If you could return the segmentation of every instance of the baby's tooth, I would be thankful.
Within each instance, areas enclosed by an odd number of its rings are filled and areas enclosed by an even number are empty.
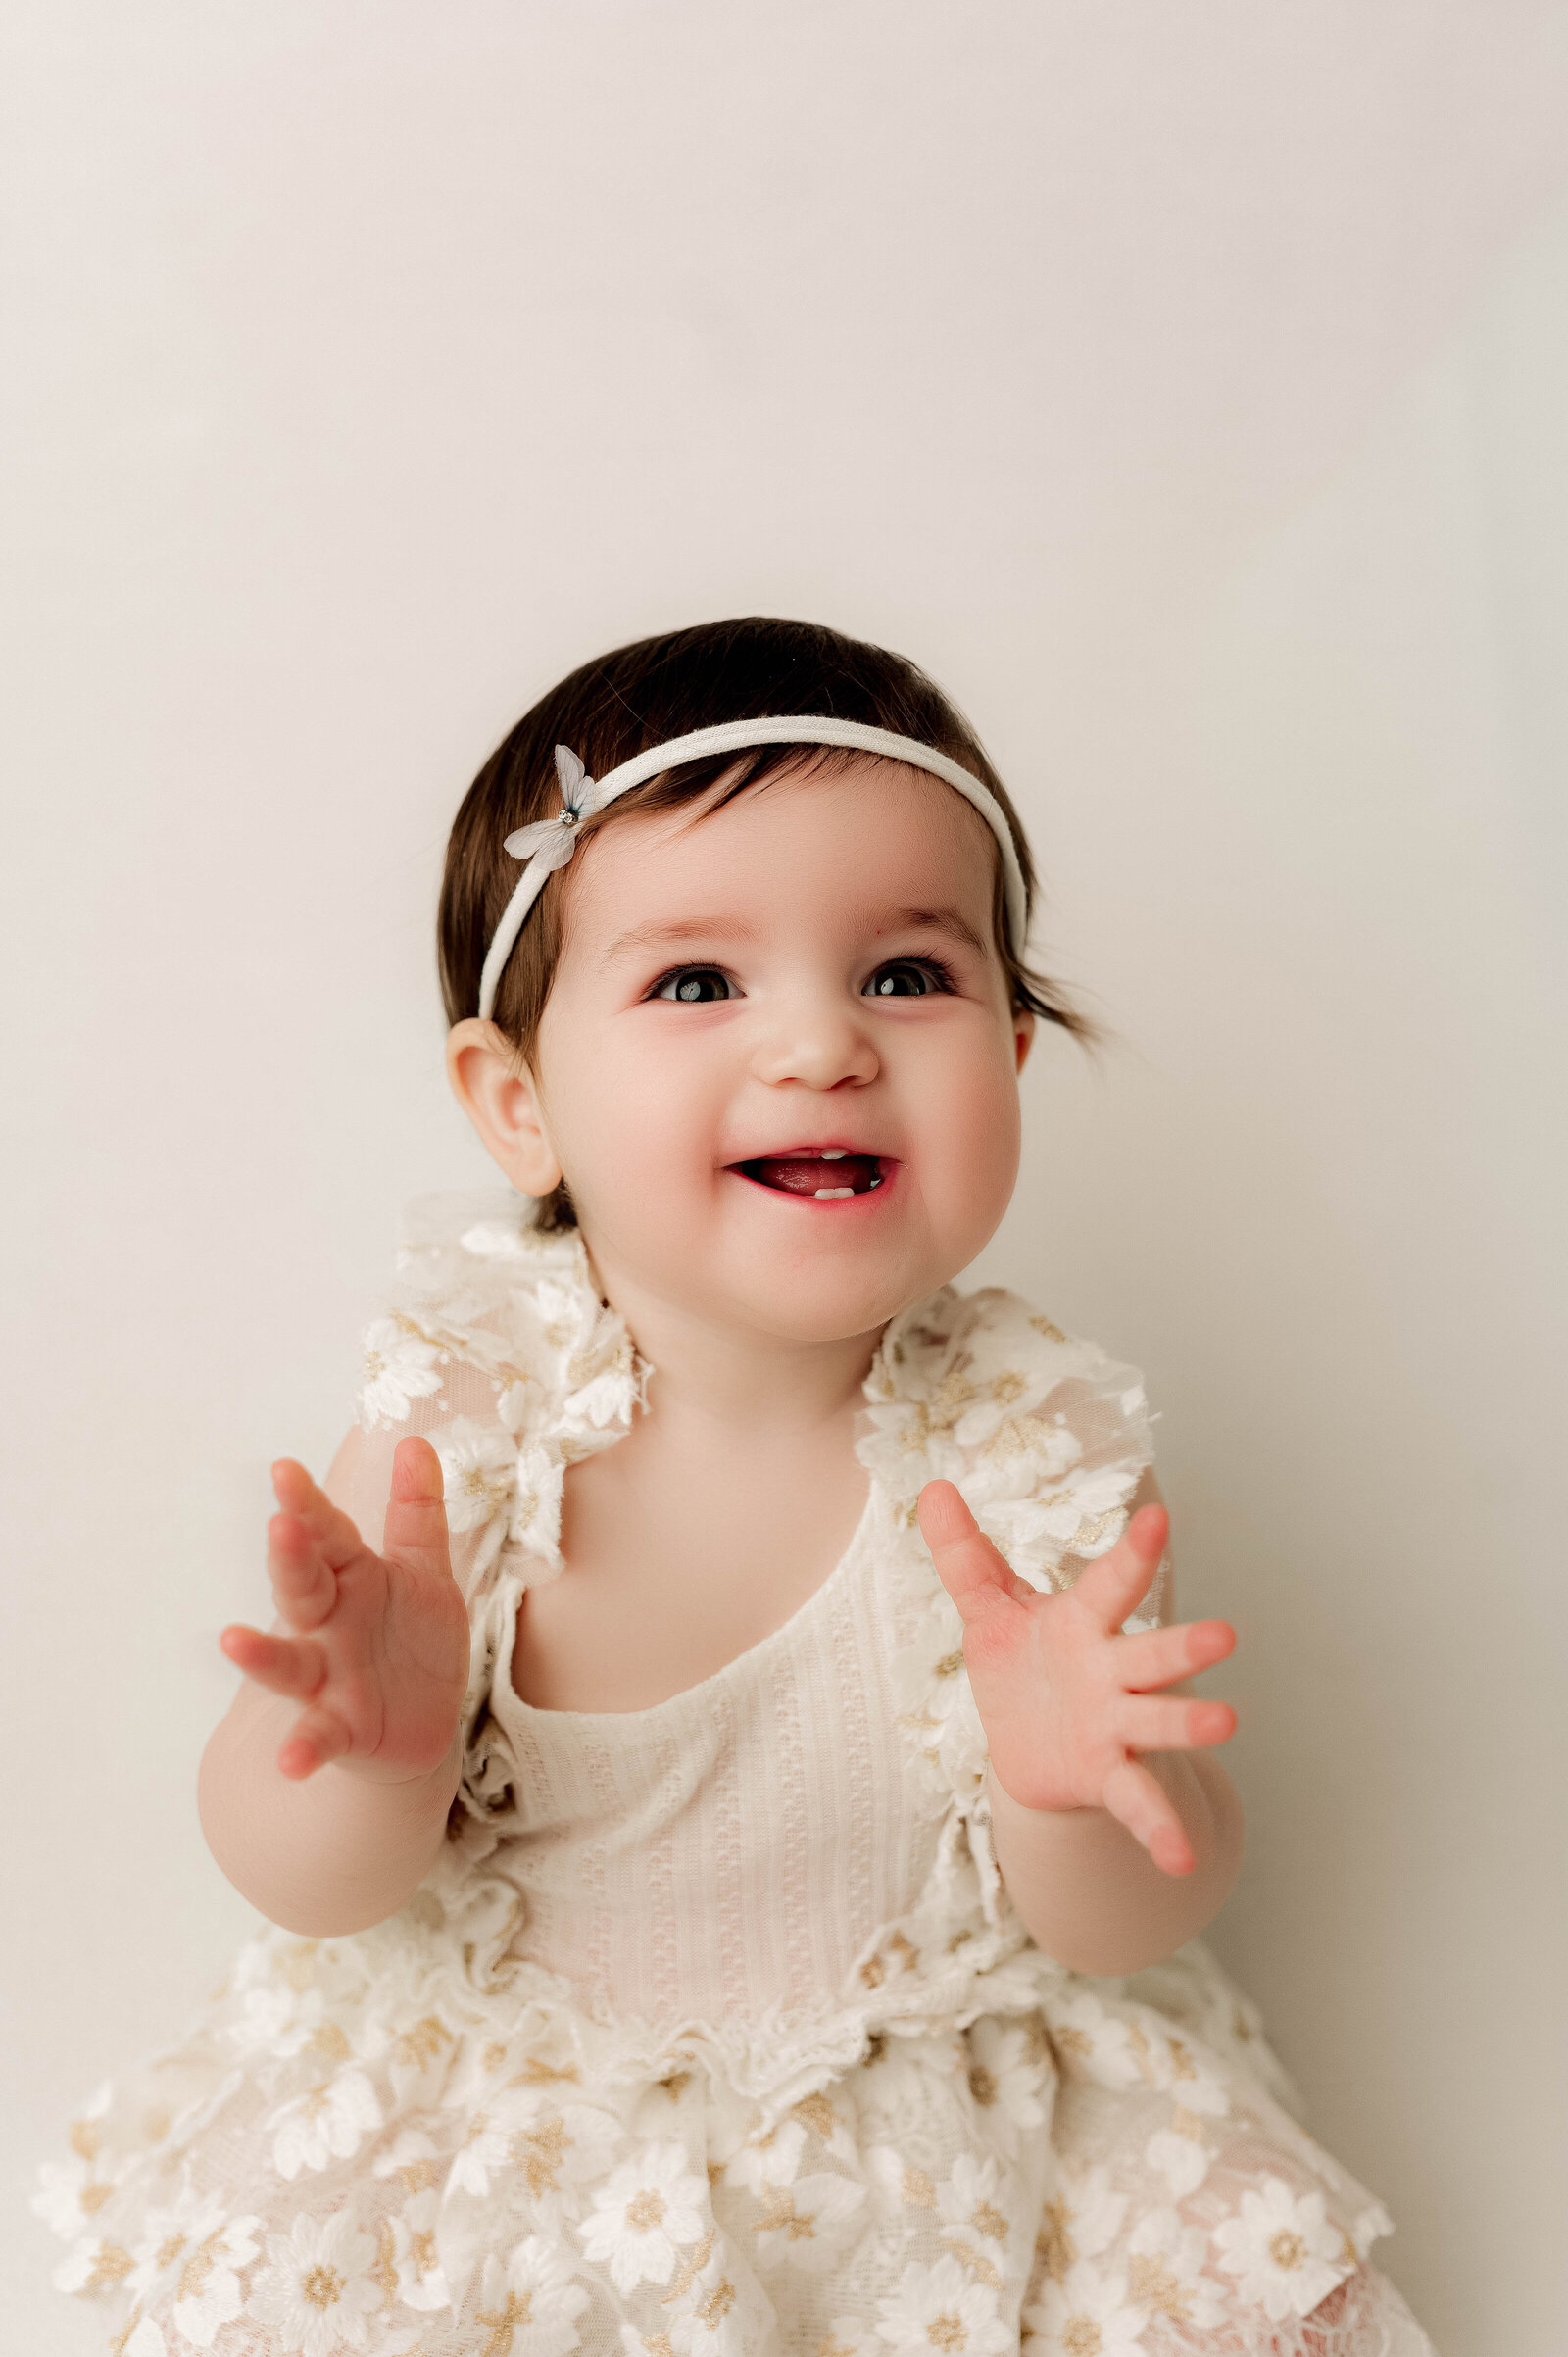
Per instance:
[[[833,1200],[853,1197],[855,1190],[849,1187],[819,1189],[815,1191],[815,1200]]]
[[[845,1158],[849,1150],[823,1150],[819,1158],[829,1160]]]

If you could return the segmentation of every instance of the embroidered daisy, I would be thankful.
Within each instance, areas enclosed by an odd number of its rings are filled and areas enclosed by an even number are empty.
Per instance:
[[[301,1995],[282,1982],[270,1982],[245,1989],[240,2015],[224,2024],[224,2036],[241,2053],[262,2050],[278,2057],[290,2057],[304,2047],[323,2020],[323,2000],[316,1989]]]
[[[750,2138],[726,2161],[726,2181],[760,2197],[770,2188],[789,2185],[798,2175],[807,2134],[800,2121],[788,2121]]]
[[[891,2145],[878,2145],[867,2153],[867,2170],[872,2185],[879,2187],[889,2208],[934,2211],[937,2205],[936,2182],[929,2171],[906,2159],[902,2151]]]
[[[896,2293],[879,2299],[878,2336],[902,2357],[1004,2357],[1017,2347],[1015,2337],[999,2316],[997,2290],[968,2278],[956,2259],[948,2255],[932,2266],[912,2265],[905,2270]]]
[[[945,2223],[943,2237],[971,2273],[1001,2288],[1010,2221],[1000,2205],[1001,2173],[995,2159],[960,2156],[951,2175],[936,2191],[936,2205]]]
[[[945,1780],[977,1790],[985,1764],[986,1741],[972,1694],[962,1650],[962,1623],[945,1594],[932,1601],[916,1640],[901,1650],[895,1664],[895,1690],[900,1708],[900,1724],[913,1737],[925,1761]]]
[[[447,2190],[486,2199],[493,2178],[512,2177],[528,2196],[534,2226],[555,2230],[581,2217],[584,2182],[604,2176],[622,2137],[618,2122],[590,2105],[552,2102],[550,2088],[504,2088],[470,2123],[467,2139],[452,2163]]]
[[[80,2235],[112,2193],[113,2185],[96,2178],[92,2164],[78,2157],[65,2163],[43,2162],[38,2171],[40,2188],[31,2198],[30,2207],[60,2237],[69,2239]]]
[[[366,2135],[381,2127],[382,2113],[369,2080],[362,2071],[341,2071],[332,2081],[288,2104],[268,2123],[275,2128],[272,2165],[282,2179],[292,2181],[304,2169],[319,2172],[333,2159],[352,2159]]]
[[[1012,1335],[992,1333],[977,1339],[970,1373],[978,1394],[954,1427],[954,1437],[961,1449],[978,1452],[994,1482],[1003,1478],[1003,1469],[1022,1461],[1019,1480],[1033,1490],[1043,1481],[1055,1479],[1082,1455],[1082,1447],[1066,1421],[1042,1405],[1058,1386],[1061,1369],[1048,1364],[1025,1375],[1013,1360],[1036,1353]]]
[[[519,2173],[538,2224],[554,2231],[581,2217],[586,2183],[602,2179],[625,2139],[619,2123],[612,2116],[585,2104],[553,2104],[535,2097],[528,2113],[514,2126],[511,2152],[512,2166]]]
[[[524,1550],[534,1561],[523,1576],[523,1585],[536,1584],[562,1568],[559,1541],[564,1469],[560,1459],[536,1444],[522,1447],[515,1458],[515,1487],[506,1530],[508,1545]]]
[[[1201,2273],[1209,2239],[1201,2229],[1185,2227],[1172,2207],[1145,2214],[1128,2239],[1128,2298],[1176,2323],[1205,2330],[1223,2321],[1224,2305],[1212,2281]]]
[[[988,1504],[984,1521],[1006,1535],[1018,1554],[1033,1553],[1043,1564],[1067,1552],[1081,1561],[1098,1557],[1115,1543],[1126,1523],[1125,1501],[1136,1485],[1141,1468],[1138,1459],[1130,1458],[1091,1469],[1078,1465],[1056,1486],[1042,1495],[1027,1495]],[[1020,1461],[1016,1479],[1032,1478],[1027,1458]]]
[[[1044,2010],[1051,2036],[1067,2071],[1110,2088],[1123,2089],[1150,2081],[1149,2041],[1140,2024],[1135,2041],[1132,2024],[1106,2007],[1100,1999],[1086,1991],[1066,2001],[1047,2000]]]
[[[439,2189],[446,2173],[447,2163],[428,2135],[415,2128],[404,2128],[390,2147],[377,2154],[372,2164],[372,2172],[378,2178],[397,2176],[410,2195]]]
[[[1261,2189],[1243,2192],[1239,2216],[1226,2219],[1213,2231],[1222,2268],[1237,2277],[1239,2295],[1261,2305],[1271,2321],[1308,2313],[1340,2283],[1344,2269],[1345,2236],[1326,2219],[1323,2193],[1315,2190],[1298,2199],[1284,2181],[1274,2175],[1264,2179]]]
[[[1157,2132],[1149,2138],[1144,2151],[1147,2164],[1164,2177],[1173,2197],[1180,2200],[1199,2188],[1206,2176],[1212,2159],[1200,2118],[1177,2106],[1169,2128]]]
[[[482,1527],[510,1507],[516,1480],[516,1448],[508,1433],[481,1427],[466,1418],[458,1418],[431,1439],[442,1467],[445,1506],[450,1530],[459,1534]]]
[[[792,2106],[792,2117],[803,2125],[809,2134],[819,2138],[827,2152],[835,2159],[854,2165],[858,2149],[853,2127],[839,2112],[826,2091],[816,2091],[801,2099]]]
[[[367,1429],[407,1420],[413,1399],[439,1394],[443,1380],[439,1367],[446,1353],[396,1318],[381,1318],[371,1322],[364,1338],[364,1368],[366,1380],[360,1396],[360,1417]]]
[[[594,2197],[594,2212],[580,2228],[587,2257],[607,2265],[619,2291],[627,2293],[643,2281],[666,2284],[675,2269],[677,2245],[695,2243],[702,2234],[709,2190],[705,2179],[690,2172],[686,2150],[678,2144],[645,2147],[641,2154],[617,2168]]]
[[[737,2316],[738,2293],[735,2285],[727,2276],[717,2275],[711,2283],[704,2286],[694,2304],[669,2324],[668,2343],[684,2357],[744,2357],[747,2345],[744,2329]]]
[[[79,2239],[53,2271],[52,2282],[58,2290],[85,2296],[93,2296],[126,2281],[136,2265],[132,2253],[122,2245],[101,2236]]]
[[[397,2296],[412,2310],[425,2313],[451,2306],[451,2293],[439,2246],[440,2200],[434,2189],[417,2193],[390,2226],[390,2262],[396,2276]]]
[[[822,2174],[799,2178],[792,2185],[769,2189],[763,2197],[761,2214],[754,2226],[758,2266],[766,2269],[788,2262],[810,2273],[827,2272],[856,2229],[865,2197],[865,2187],[841,2175]]]
[[[240,2315],[243,2303],[237,2272],[256,2258],[258,2219],[251,2215],[229,2219],[220,2201],[185,2194],[169,2210],[147,2212],[145,2236],[135,2247],[135,2265],[126,2285],[138,2299],[145,2300],[159,2281],[173,2275],[174,2322],[181,2335],[198,2349],[210,2349],[219,2328]]]
[[[1045,2125],[1048,2115],[1043,2099],[1050,2086],[1049,2060],[1036,2031],[984,2016],[966,2035],[971,2057],[968,2078],[969,2092],[976,2105],[990,2114],[1010,2144]]]
[[[368,2318],[382,2302],[382,2292],[373,2273],[377,2256],[374,2241],[358,2228],[347,2211],[318,2221],[301,2212],[288,2234],[268,2236],[268,2267],[257,2277],[243,2313],[275,2334],[277,2346],[291,2357],[334,2357],[343,2343],[356,2350],[367,2347]]]
[[[480,2200],[489,2196],[492,2174],[507,2167],[511,2158],[513,2128],[511,2121],[501,2113],[482,2110],[471,2115],[465,2142],[451,2162],[447,2180],[448,2192],[463,2192]]]
[[[726,2267],[724,2249],[713,2250],[719,2238],[714,2231],[683,2264],[661,2306],[675,2311],[667,2329],[667,2344],[685,2357],[747,2357],[747,2352],[774,2334],[772,2315],[757,2313],[757,2294],[753,2292],[751,2314],[741,2291]]]
[[[107,2202],[122,2170],[101,2171],[103,2133],[100,2125],[111,2104],[113,2089],[111,2082],[103,2082],[71,2129],[72,2159],[63,2163],[43,2162],[38,2171],[40,2189],[31,2197],[30,2208],[64,2239],[73,2239],[86,2233],[92,2220]]]
[[[1171,2093],[1174,2101],[1188,2113],[1223,2118],[1230,2112],[1230,2099],[1221,2081],[1203,2065],[1184,2038],[1167,2034],[1159,2041],[1157,2076],[1159,2084]]]
[[[1127,2196],[1110,2188],[1108,2167],[1102,2163],[1076,2179],[1063,2174],[1054,2194],[1045,2204],[1038,2245],[1048,2274],[1057,2284],[1063,2283],[1074,2264],[1102,2254],[1121,2228],[1128,2205]]]
[[[1122,2357],[1139,2347],[1148,2319],[1148,2310],[1127,2303],[1127,2279],[1118,2272],[1102,2272],[1088,2261],[1079,2261],[1070,2268],[1060,2283],[1047,2283],[1041,2301],[1025,2312],[1025,2321],[1038,2337],[1033,2346],[1043,2357]]]
[[[485,2327],[491,2336],[487,2346],[512,2357],[566,2357],[580,2345],[577,2320],[590,2300],[588,2291],[575,2278],[570,2260],[548,2242],[532,2235],[517,2246],[504,2263],[493,2255],[485,2260],[477,2323]]]

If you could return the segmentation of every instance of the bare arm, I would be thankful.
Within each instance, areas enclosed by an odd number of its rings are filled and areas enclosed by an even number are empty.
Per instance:
[[[1241,1812],[1230,1780],[1200,1748],[1228,1740],[1236,1725],[1230,1706],[1161,1691],[1227,1656],[1235,1635],[1224,1622],[1196,1623],[1123,1636],[1120,1624],[1150,1589],[1168,1530],[1163,1507],[1152,1503],[1136,1513],[1116,1547],[1086,1570],[1072,1591],[1043,1597],[1015,1577],[974,1524],[956,1489],[940,1483],[922,1493],[921,1523],[939,1571],[965,1620],[965,1657],[992,1753],[988,1779],[998,1861],[1013,1904],[1040,1947],[1073,1969],[1104,1976],[1129,1972],[1162,1958],[1211,1921],[1233,1885],[1242,1859]]]
[[[340,1448],[323,1490],[292,1459],[273,1465],[279,1511],[269,1524],[269,1563],[278,1617],[270,1634],[235,1626],[220,1642],[247,1679],[205,1749],[197,1790],[203,1829],[217,1862],[237,1889],[275,1923],[306,1936],[327,1937],[363,1929],[392,1914],[412,1894],[437,1856],[458,1777],[458,1721],[468,1669],[467,1613],[451,1570],[439,1458],[425,1440],[399,1442],[389,1470],[356,1428]],[[384,1501],[384,1534],[379,1556],[359,1533],[377,1526]]]

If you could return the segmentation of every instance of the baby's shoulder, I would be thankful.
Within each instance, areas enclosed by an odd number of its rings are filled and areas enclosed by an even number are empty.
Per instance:
[[[1134,1492],[1152,1459],[1152,1419],[1142,1373],[1091,1341],[1072,1335],[1014,1292],[992,1287],[965,1292],[948,1286],[892,1321],[868,1383],[863,1458],[909,1517],[920,1488],[929,1479],[952,1479],[1016,1571],[1040,1588],[1058,1586],[1084,1560],[1104,1551],[1120,1535]]]

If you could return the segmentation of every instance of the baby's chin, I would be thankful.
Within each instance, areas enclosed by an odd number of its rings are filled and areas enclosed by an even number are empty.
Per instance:
[[[730,1287],[710,1287],[708,1312],[716,1319],[792,1344],[834,1344],[875,1332],[946,1281],[944,1274],[921,1267],[896,1270],[839,1268],[782,1271],[775,1280],[765,1271],[752,1269]]]
[[[850,1203],[793,1206],[781,1215],[791,1225],[777,1234],[748,1218],[706,1217],[707,1204],[644,1204],[642,1218],[601,1228],[583,1203],[584,1240],[598,1269],[634,1323],[638,1296],[681,1309],[709,1326],[796,1346],[834,1345],[875,1333],[966,1268],[995,1227],[995,1219],[932,1219],[922,1203],[900,1205],[896,1197],[887,1221],[875,1210],[864,1223]]]

